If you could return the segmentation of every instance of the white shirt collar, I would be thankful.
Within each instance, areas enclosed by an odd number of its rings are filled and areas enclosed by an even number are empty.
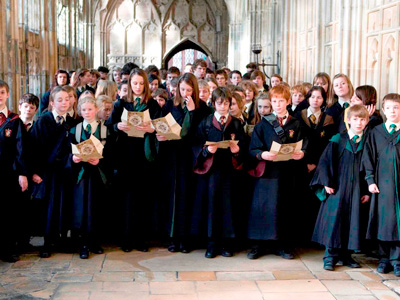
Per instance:
[[[250,106],[252,105],[252,102],[248,102],[250,103],[245,103],[244,107],[245,105],[245,112],[248,113],[249,113]]]
[[[391,133],[389,132],[393,129],[389,127],[391,126],[389,125],[395,124],[396,126],[395,130],[398,131],[400,128],[400,123],[395,123],[387,121],[385,124],[385,126],[388,132]]]
[[[85,119],[83,122],[83,126],[84,130],[87,130],[87,125],[90,124],[91,126],[91,133],[94,134],[96,132],[98,124],[99,123],[95,120],[90,123],[88,123]]]
[[[291,107],[292,111],[294,111],[296,109],[297,105],[292,104]]]
[[[216,118],[219,123],[220,121],[220,119],[222,115],[220,114],[216,111],[215,111],[214,115]],[[229,115],[229,114],[229,113],[223,116],[225,116],[225,121],[226,123]]]
[[[289,114],[287,111],[284,117],[284,120],[282,121],[283,125],[285,125],[288,119],[289,115]],[[278,116],[276,112],[274,110],[273,113],[276,117],[277,119],[278,117]]]
[[[57,122],[57,116],[59,116],[59,115],[56,111],[56,110],[53,109],[52,112],[53,115],[56,122]],[[60,115],[61,116],[65,119],[63,120],[66,121],[66,119],[67,113],[63,115]]]
[[[68,115],[73,118],[75,113],[73,109],[72,109],[66,113],[68,114]]]
[[[8,110],[6,105],[3,110],[0,111],[1,112],[3,113],[6,118],[8,118]]]
[[[351,141],[356,134],[352,131],[351,127],[348,131],[349,138]],[[363,135],[363,133],[357,134],[358,136],[358,137],[356,141],[356,143],[359,143]]]
[[[321,114],[321,110],[318,110],[320,111],[314,113],[314,112],[311,111],[310,107],[308,107],[307,112],[307,118],[309,118],[312,114],[316,117],[317,123],[319,119],[319,118]]]
[[[341,106],[341,107],[345,107],[343,106],[344,104],[345,103],[351,104],[348,102],[344,101],[340,99],[338,101]]]

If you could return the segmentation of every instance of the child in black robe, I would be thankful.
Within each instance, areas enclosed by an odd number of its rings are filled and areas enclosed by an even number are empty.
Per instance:
[[[168,101],[162,109],[162,117],[170,113],[181,127],[181,139],[168,141],[164,136],[157,134],[157,138],[159,142],[159,149],[156,162],[157,171],[155,176],[158,176],[159,188],[155,193],[157,194],[156,201],[156,219],[157,231],[164,237],[168,237],[169,241],[168,251],[186,253],[190,252],[190,245],[188,245],[191,206],[193,201],[195,190],[195,175],[193,172],[193,154],[192,150],[195,134],[199,123],[207,116],[211,113],[211,108],[207,106],[206,102],[200,100],[199,95],[199,89],[196,77],[190,73],[185,73],[179,80],[175,98]]]
[[[400,143],[400,95],[393,93],[385,96],[382,105],[382,109],[386,116],[387,120],[384,124],[377,126],[371,130],[367,139],[363,156],[363,166],[365,170],[368,188],[372,195],[367,233],[367,239],[378,240],[380,260],[377,269],[377,273],[387,273],[394,269],[394,274],[399,277],[400,273],[400,221],[399,193],[398,195],[399,185]]]
[[[231,183],[233,171],[241,167],[243,157],[241,149],[244,141],[244,131],[240,121],[234,118],[229,115],[229,110],[232,100],[232,96],[229,90],[223,87],[219,87],[212,93],[212,101],[216,111],[201,122],[197,130],[196,143],[197,145],[194,150],[196,154],[195,172],[200,175],[198,178],[196,196],[193,209],[192,226],[192,234],[199,235],[205,232],[208,239],[208,244],[205,258],[214,258],[219,252],[222,256],[229,257],[233,256],[232,246],[230,240],[235,237],[232,204],[232,197],[233,187]],[[229,149],[218,149],[218,144],[205,145],[207,141],[216,142],[225,140],[229,141]],[[231,140],[239,141],[238,144]]]
[[[322,108],[325,107],[327,96],[324,89],[318,85],[311,88],[304,101],[308,103],[308,108],[301,109],[295,116],[300,122],[305,136],[307,137],[308,143],[307,153],[303,161],[304,166],[300,166],[303,175],[299,177],[297,190],[302,192],[303,196],[299,210],[303,215],[303,222],[298,226],[300,243],[309,243],[312,235],[316,219],[320,206],[320,201],[310,189],[309,185],[313,177],[320,157],[332,136],[335,132],[335,128],[332,117],[323,112]]]
[[[18,115],[8,110],[6,103],[9,96],[9,85],[0,79],[0,163],[1,167],[0,178],[1,195],[0,224],[1,245],[0,250],[0,259],[7,262],[15,262],[19,259],[16,253],[16,245],[17,229],[19,218],[19,202],[21,191],[24,192],[28,188],[27,171],[24,156],[25,129],[23,124]]]
[[[155,142],[156,140],[155,131],[148,122],[136,127],[136,129],[144,132],[144,137],[129,137],[126,132],[130,130],[131,126],[120,121],[124,110],[141,112],[148,109],[151,120],[156,115],[159,108],[158,104],[151,96],[147,76],[143,70],[136,68],[131,72],[129,79],[128,92],[127,97],[119,100],[115,103],[113,110],[106,124],[117,136],[114,147],[113,156],[116,172],[114,188],[118,196],[121,226],[121,249],[125,252],[130,252],[135,248],[140,251],[144,252],[148,252],[149,229],[149,222],[152,218],[151,213],[153,211],[152,202],[154,201],[152,192],[154,188],[151,183],[154,168],[153,163],[155,156]]]
[[[30,138],[35,147],[32,151],[31,163],[33,176],[32,177],[34,184],[32,197],[43,200],[37,203],[41,205],[42,215],[37,218],[44,220],[44,245],[40,252],[42,258],[50,257],[53,244],[60,241],[60,237],[66,237],[66,233],[70,229],[71,203],[71,194],[72,188],[71,173],[65,169],[68,164],[68,159],[71,152],[68,135],[74,121],[67,113],[70,105],[69,95],[64,87],[55,87],[50,96],[50,104],[53,110],[45,113],[33,125]]]
[[[72,162],[73,178],[74,185],[73,190],[72,213],[72,229],[76,238],[78,238],[80,247],[79,254],[81,259],[87,259],[89,256],[89,251],[96,254],[100,254],[104,252],[99,243],[100,238],[98,230],[101,222],[100,214],[103,203],[104,188],[106,183],[106,174],[102,165],[103,160],[92,158],[85,162],[78,155],[71,155]],[[102,125],[96,118],[98,107],[95,99],[90,97],[81,98],[78,105],[78,112],[85,120],[71,129],[70,134],[71,143],[78,144],[90,138],[91,134],[99,140],[105,140],[106,136],[102,138],[102,133],[106,135],[107,131],[102,130]]]
[[[355,269],[361,267],[351,256],[351,250],[359,250],[361,246],[360,213],[361,204],[370,201],[366,185],[360,172],[361,160],[365,137],[364,130],[368,122],[368,111],[362,105],[356,105],[350,108],[347,116],[350,127],[348,132],[340,133],[333,136],[322,155],[310,186],[314,188],[316,194],[322,202],[315,227],[312,240],[325,246],[324,265],[325,270],[333,271],[336,264],[341,260],[343,264]]]
[[[17,245],[18,243],[18,251],[22,253],[32,251],[33,247],[30,243],[30,239],[34,234],[38,233],[36,226],[35,217],[37,213],[37,208],[31,200],[32,186],[32,181],[29,180],[32,176],[29,171],[29,156],[25,156],[26,164],[28,172],[28,189],[22,193],[22,203],[20,211],[19,231]],[[34,115],[38,112],[39,104],[39,98],[32,94],[28,93],[23,95],[19,101],[20,118],[24,125],[24,127],[27,133],[27,137],[25,140],[24,152],[29,153],[34,146],[29,143],[29,137],[34,121]]]
[[[294,237],[292,224],[296,223],[296,208],[293,201],[297,201],[294,188],[297,174],[295,162],[291,160],[287,161],[274,162],[277,155],[270,151],[273,141],[281,144],[294,143],[303,140],[302,150],[292,153],[292,159],[299,160],[303,158],[307,143],[302,132],[299,121],[288,114],[287,107],[290,97],[290,89],[283,85],[277,85],[269,92],[274,113],[264,117],[254,128],[249,148],[250,154],[257,162],[257,166],[251,173],[256,179],[249,219],[248,238],[255,240],[252,249],[248,254],[248,259],[256,259],[265,252],[261,241],[272,240],[276,241],[277,253],[286,259],[292,259],[293,255],[290,250],[291,242]]]

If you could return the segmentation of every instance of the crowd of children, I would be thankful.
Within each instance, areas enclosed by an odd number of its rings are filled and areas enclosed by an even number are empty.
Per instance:
[[[393,270],[396,276],[400,276],[400,211],[398,184],[400,157],[400,94],[389,94],[383,97],[381,107],[386,119],[385,123],[376,108],[377,100],[376,89],[367,85],[354,88],[346,75],[338,74],[331,80],[327,73],[317,73],[312,84],[303,83],[289,87],[278,74],[272,75],[269,86],[263,73],[249,65],[248,73],[227,69],[211,71],[204,60],[199,59],[187,68],[190,72],[181,73],[175,66],[161,72],[154,65],[143,70],[130,63],[112,73],[113,80],[107,80],[108,69],[104,67],[94,70],[82,69],[72,74],[60,69],[56,72],[52,86],[40,100],[33,94],[24,94],[19,101],[20,116],[7,109],[9,88],[6,82],[0,80],[0,180],[3,192],[2,201],[0,228],[3,244],[0,253],[1,260],[12,262],[18,260],[18,254],[31,251],[30,238],[36,235],[44,235],[44,245],[40,249],[40,257],[47,258],[55,251],[66,251],[72,247],[78,249],[80,258],[87,259],[90,255],[103,253],[102,244],[106,241],[118,242],[123,251],[149,251],[149,241],[167,242],[168,251],[187,253],[196,247],[206,247],[205,257],[233,256],[235,251],[249,246],[248,259],[255,259],[271,251],[286,259],[294,259],[294,247],[312,241],[325,246],[324,269],[332,271],[337,263],[355,268],[361,265],[350,255],[355,252],[377,252],[380,259],[377,271],[384,274]],[[180,139],[169,140],[148,121],[134,127],[143,137],[128,136],[132,126],[123,121],[124,110],[138,112],[148,111],[152,120],[170,115],[181,126]],[[85,160],[71,150],[71,144],[78,144],[95,136],[104,146],[102,157]],[[282,159],[281,154],[272,149],[277,145],[292,144],[289,157]]]

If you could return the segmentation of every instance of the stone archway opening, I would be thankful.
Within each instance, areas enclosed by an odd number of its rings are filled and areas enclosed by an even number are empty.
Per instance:
[[[185,40],[177,45],[166,54],[163,60],[163,67],[168,68],[172,66],[178,67],[181,70],[183,70],[186,64],[191,63],[200,58],[205,60],[207,63],[209,69],[214,69],[213,63],[211,57],[206,50],[196,43],[195,43],[190,40]]]

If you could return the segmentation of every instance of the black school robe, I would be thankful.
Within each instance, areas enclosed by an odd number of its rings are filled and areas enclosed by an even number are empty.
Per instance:
[[[350,141],[348,133],[347,132],[334,135],[322,155],[310,186],[314,189],[317,196],[322,201],[316,223],[312,240],[329,248],[334,248],[354,250],[359,250],[362,238],[360,228],[360,218],[361,196],[368,194],[367,186],[360,171],[361,161],[365,136],[364,134],[360,142],[356,144]],[[334,189],[335,193],[330,195],[325,192],[324,185]]]
[[[196,195],[193,208],[193,213],[191,231],[192,235],[201,235],[206,236],[210,239],[217,240],[223,238],[233,238],[235,236],[232,201],[232,195],[234,188],[232,185],[232,176],[235,169],[240,169],[243,162],[243,153],[244,139],[245,135],[241,123],[238,119],[229,116],[223,129],[213,114],[209,116],[201,122],[197,130],[195,152],[197,154],[196,158],[195,171],[198,175],[197,180]],[[206,141],[216,141],[231,140],[234,134],[234,140],[239,140],[239,146],[241,150],[236,154],[232,154],[230,148],[226,149],[219,149],[213,154],[208,151],[205,145]]]
[[[71,161],[74,187],[73,185],[72,216],[72,229],[77,230],[82,237],[87,237],[90,235],[94,235],[103,221],[100,214],[105,203],[104,202],[105,185],[107,181],[106,174],[104,170],[104,158],[99,160],[99,164],[94,166],[87,162],[75,163]],[[70,142],[73,144],[78,144],[90,138],[90,137],[84,129],[83,122],[74,127],[70,130]],[[104,140],[101,135],[103,126],[100,122],[93,134],[98,140]],[[78,133],[81,132],[80,136],[77,136],[77,129],[79,127]],[[103,157],[105,153],[103,150]],[[70,159],[72,160],[72,153]]]
[[[277,142],[281,144],[292,143],[303,140],[302,152],[306,150],[307,145],[307,141],[302,131],[299,121],[290,116],[283,127],[284,133],[283,140],[279,137],[270,123],[264,118],[255,127],[252,136],[249,149],[250,155],[257,160],[258,164],[252,174],[256,177],[249,219],[248,238],[252,239],[267,240],[288,240],[294,238],[293,229],[296,219],[296,203],[299,199],[294,188],[296,183],[297,171],[297,161],[292,160],[280,162],[265,161],[261,159],[261,153],[270,150],[273,141]]]
[[[0,253],[6,253],[12,251],[15,245],[17,226],[20,218],[21,192],[18,179],[19,176],[27,176],[27,169],[25,161],[25,129],[23,124],[18,115],[8,111],[8,116],[6,120],[0,127],[0,164],[1,168],[0,177],[0,186],[1,190],[0,205],[0,233],[2,240],[2,245],[0,249]]]
[[[159,149],[156,161],[156,172],[154,173],[159,187],[155,193],[157,194],[156,201],[156,214],[155,221],[156,231],[162,235],[178,239],[187,237],[189,233],[191,208],[195,192],[195,174],[193,173],[194,159],[192,148],[194,144],[194,137],[198,126],[201,121],[211,113],[211,108],[207,106],[205,102],[200,101],[198,108],[190,112],[190,128],[186,136],[179,140],[165,141],[159,142]],[[184,109],[180,106],[175,106],[172,99],[167,101],[162,110],[162,117],[170,113],[181,127],[185,117]]]
[[[331,107],[327,107],[325,111],[325,112],[333,118],[336,129],[336,133],[344,132],[342,131],[345,130],[345,127],[343,127],[344,123],[344,107],[343,107],[338,103],[340,102],[335,102]]]
[[[112,160],[116,171],[113,187],[116,197],[110,200],[119,206],[120,231],[124,244],[142,243],[148,237],[151,220],[151,214],[154,200],[153,163],[155,152],[155,133],[146,133],[144,138],[130,137],[124,132],[118,129],[117,125],[121,120],[121,116],[124,108],[131,112],[136,110],[134,103],[121,99],[114,103],[113,111],[106,124],[116,135]],[[157,103],[154,99],[149,99],[147,104],[143,103],[137,110],[142,112],[149,108],[150,118],[153,119],[159,107]]]
[[[68,166],[69,161],[68,159],[71,152],[71,147],[69,143],[69,131],[73,123],[73,119],[68,116],[62,124],[57,124],[51,112],[45,112],[34,124],[31,130],[30,141],[34,146],[30,160],[32,168],[32,173],[40,176],[43,180],[39,185],[34,183],[32,198],[43,199],[43,212],[44,216],[40,216],[45,223],[44,228],[44,233],[45,237],[58,238],[60,234],[65,233],[70,229],[71,208],[72,194],[72,181]]]
[[[369,185],[375,183],[378,187],[381,193],[372,194],[367,232],[367,239],[377,239],[383,241],[400,241],[400,216],[399,197],[398,193],[399,187],[400,139],[400,131],[396,131],[393,135],[389,134],[384,124],[377,126],[371,130],[367,139],[363,156],[363,165],[366,175],[365,179]]]
[[[307,109],[302,109],[297,115],[303,129],[304,134],[307,138],[308,142],[307,153],[302,161],[299,162],[300,168],[299,172],[304,174],[298,178],[296,190],[301,191],[303,198],[299,207],[299,211],[303,216],[303,220],[299,226],[299,237],[305,242],[309,242],[312,236],[316,220],[320,206],[320,202],[313,192],[310,188],[309,185],[315,173],[315,168],[312,172],[308,172],[307,164],[311,164],[318,165],[319,158],[335,132],[335,126],[332,117],[322,112],[319,117],[317,125],[313,125],[307,116]],[[304,167],[300,166],[303,162]]]

